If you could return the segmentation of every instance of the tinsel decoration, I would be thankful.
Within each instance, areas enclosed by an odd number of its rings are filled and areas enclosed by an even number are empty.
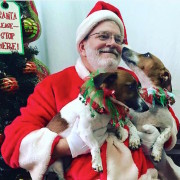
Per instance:
[[[104,113],[110,115],[111,117],[110,123],[115,127],[118,128],[119,126],[123,127],[126,123],[127,118],[128,119],[131,119],[131,116],[129,114],[129,109],[124,106],[117,104],[113,103],[111,99],[112,98],[116,99],[115,96],[115,92],[114,90],[110,90],[106,88],[98,89],[95,87],[93,78],[94,74],[90,74],[89,78],[88,78],[83,86],[84,87],[80,89],[80,93],[82,96],[83,97],[79,99],[86,105],[87,104],[91,105],[90,106],[91,116],[92,118],[95,117],[95,113],[99,113],[100,114]]]
[[[150,88],[144,88],[140,89],[140,94],[143,99],[147,102],[153,106],[151,107],[155,107],[155,105],[160,105],[164,107],[165,106],[171,105],[175,103],[175,98],[174,94],[170,92],[165,89],[160,88],[156,87],[152,87]]]

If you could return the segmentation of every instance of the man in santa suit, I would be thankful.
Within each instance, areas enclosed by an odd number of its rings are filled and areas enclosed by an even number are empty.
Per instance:
[[[85,19],[79,26],[77,30],[76,41],[77,48],[80,55],[75,66],[69,67],[62,71],[49,76],[36,86],[34,93],[28,98],[27,106],[21,109],[21,115],[16,118],[11,125],[6,127],[5,132],[6,137],[1,149],[3,157],[7,164],[14,168],[22,167],[30,172],[32,179],[37,180],[42,179],[49,165],[58,158],[68,156],[72,156],[73,160],[68,170],[65,174],[65,179],[75,179],[79,180],[86,179],[112,179],[128,180],[145,179],[157,179],[158,175],[157,168],[161,177],[170,175],[172,180],[180,178],[178,168],[165,153],[164,150],[161,162],[154,165],[148,157],[143,152],[142,147],[148,152],[151,151],[151,147],[155,140],[159,134],[158,130],[154,127],[149,125],[144,127],[144,132],[139,132],[143,146],[137,150],[131,151],[128,146],[128,138],[122,143],[113,135],[107,137],[107,128],[102,125],[97,125],[93,130],[95,136],[98,140],[101,147],[101,154],[104,171],[100,173],[95,172],[91,166],[91,157],[89,150],[77,133],[78,123],[67,138],[62,138],[56,133],[49,130],[46,126],[57,113],[69,102],[75,99],[79,93],[79,88],[83,83],[84,78],[97,69],[107,71],[115,71],[120,63],[122,44],[127,44],[126,30],[119,10],[115,7],[99,0]],[[167,146],[173,146],[171,139],[175,139],[178,127],[174,125],[174,132],[168,142]],[[174,124],[178,124],[176,117]],[[70,108],[69,113],[72,113]]]

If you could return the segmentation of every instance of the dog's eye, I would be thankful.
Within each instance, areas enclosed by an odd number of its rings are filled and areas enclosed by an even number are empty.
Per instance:
[[[132,83],[134,84],[129,84],[127,85],[130,90],[131,88],[131,90],[136,88],[136,84]]]
[[[151,55],[148,51],[148,53],[143,54],[144,57],[149,58],[151,57]]]

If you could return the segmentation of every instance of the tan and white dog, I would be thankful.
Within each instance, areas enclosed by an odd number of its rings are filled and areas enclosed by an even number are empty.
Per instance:
[[[103,127],[107,126],[112,118],[112,115],[108,112],[107,107],[100,107],[106,111],[106,113],[102,113],[94,112],[94,117],[92,117],[92,113],[90,110],[90,104],[82,103],[84,97],[81,93],[77,98],[69,103],[61,109],[60,113],[55,116],[50,122],[47,126],[50,130],[59,133],[63,137],[67,137],[71,130],[75,121],[79,121],[78,124],[78,131],[79,135],[85,143],[89,146],[92,157],[92,168],[96,171],[100,172],[103,171],[102,163],[100,155],[100,148],[98,142],[95,138],[92,131],[93,127],[97,125],[97,123],[103,123]],[[124,108],[132,108],[134,111],[141,112],[147,111],[149,109],[145,102],[140,96],[138,92],[138,84],[134,77],[128,72],[124,70],[118,70],[117,72],[111,73],[101,73],[93,78],[94,88],[91,87],[91,91],[89,94],[89,98],[93,97],[98,90],[105,89],[115,93],[112,94],[114,95],[109,97],[107,96],[114,106],[120,106]],[[119,136],[122,141],[126,139],[128,135],[126,130],[120,125],[118,129]],[[98,97],[94,99],[95,103],[100,104],[98,103],[103,101],[104,95]],[[87,81],[82,87],[82,91],[86,90]],[[132,123],[129,121],[128,125]],[[60,175],[62,179],[62,172]],[[58,173],[56,167],[56,173]]]
[[[172,91],[171,81],[171,77],[170,73],[161,61],[161,60],[156,57],[150,53],[140,54],[126,47],[123,47],[122,52],[122,58],[129,68],[134,71],[138,78],[141,84],[142,88],[146,88],[148,92],[151,91],[155,91],[156,88],[160,88],[164,89],[167,96],[171,97],[174,95],[170,92]],[[164,105],[164,108],[159,101],[154,101],[155,105],[150,107],[149,111],[142,113],[131,112],[132,116],[133,116],[132,121],[135,126],[136,126],[137,130],[142,131],[142,126],[147,124],[151,124],[160,129],[160,135],[155,142],[152,148],[152,152],[151,154],[154,160],[158,162],[161,160],[162,151],[165,143],[170,137],[173,133],[171,146],[168,148],[171,149],[175,145],[176,141],[177,128],[172,127],[176,127],[175,122],[171,114],[168,109],[167,105],[173,103],[171,100],[167,100],[167,104]],[[159,93],[158,96],[162,96]]]

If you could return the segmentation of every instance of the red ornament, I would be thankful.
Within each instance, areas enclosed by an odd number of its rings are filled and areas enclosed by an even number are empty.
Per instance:
[[[3,142],[5,137],[3,133],[2,135],[0,132],[0,148]]]
[[[27,74],[30,73],[37,73],[37,67],[35,63],[33,62],[26,62],[26,66],[23,70],[23,73]]]
[[[5,92],[13,92],[17,90],[19,88],[18,83],[14,77],[8,77],[0,79],[0,89]]]

